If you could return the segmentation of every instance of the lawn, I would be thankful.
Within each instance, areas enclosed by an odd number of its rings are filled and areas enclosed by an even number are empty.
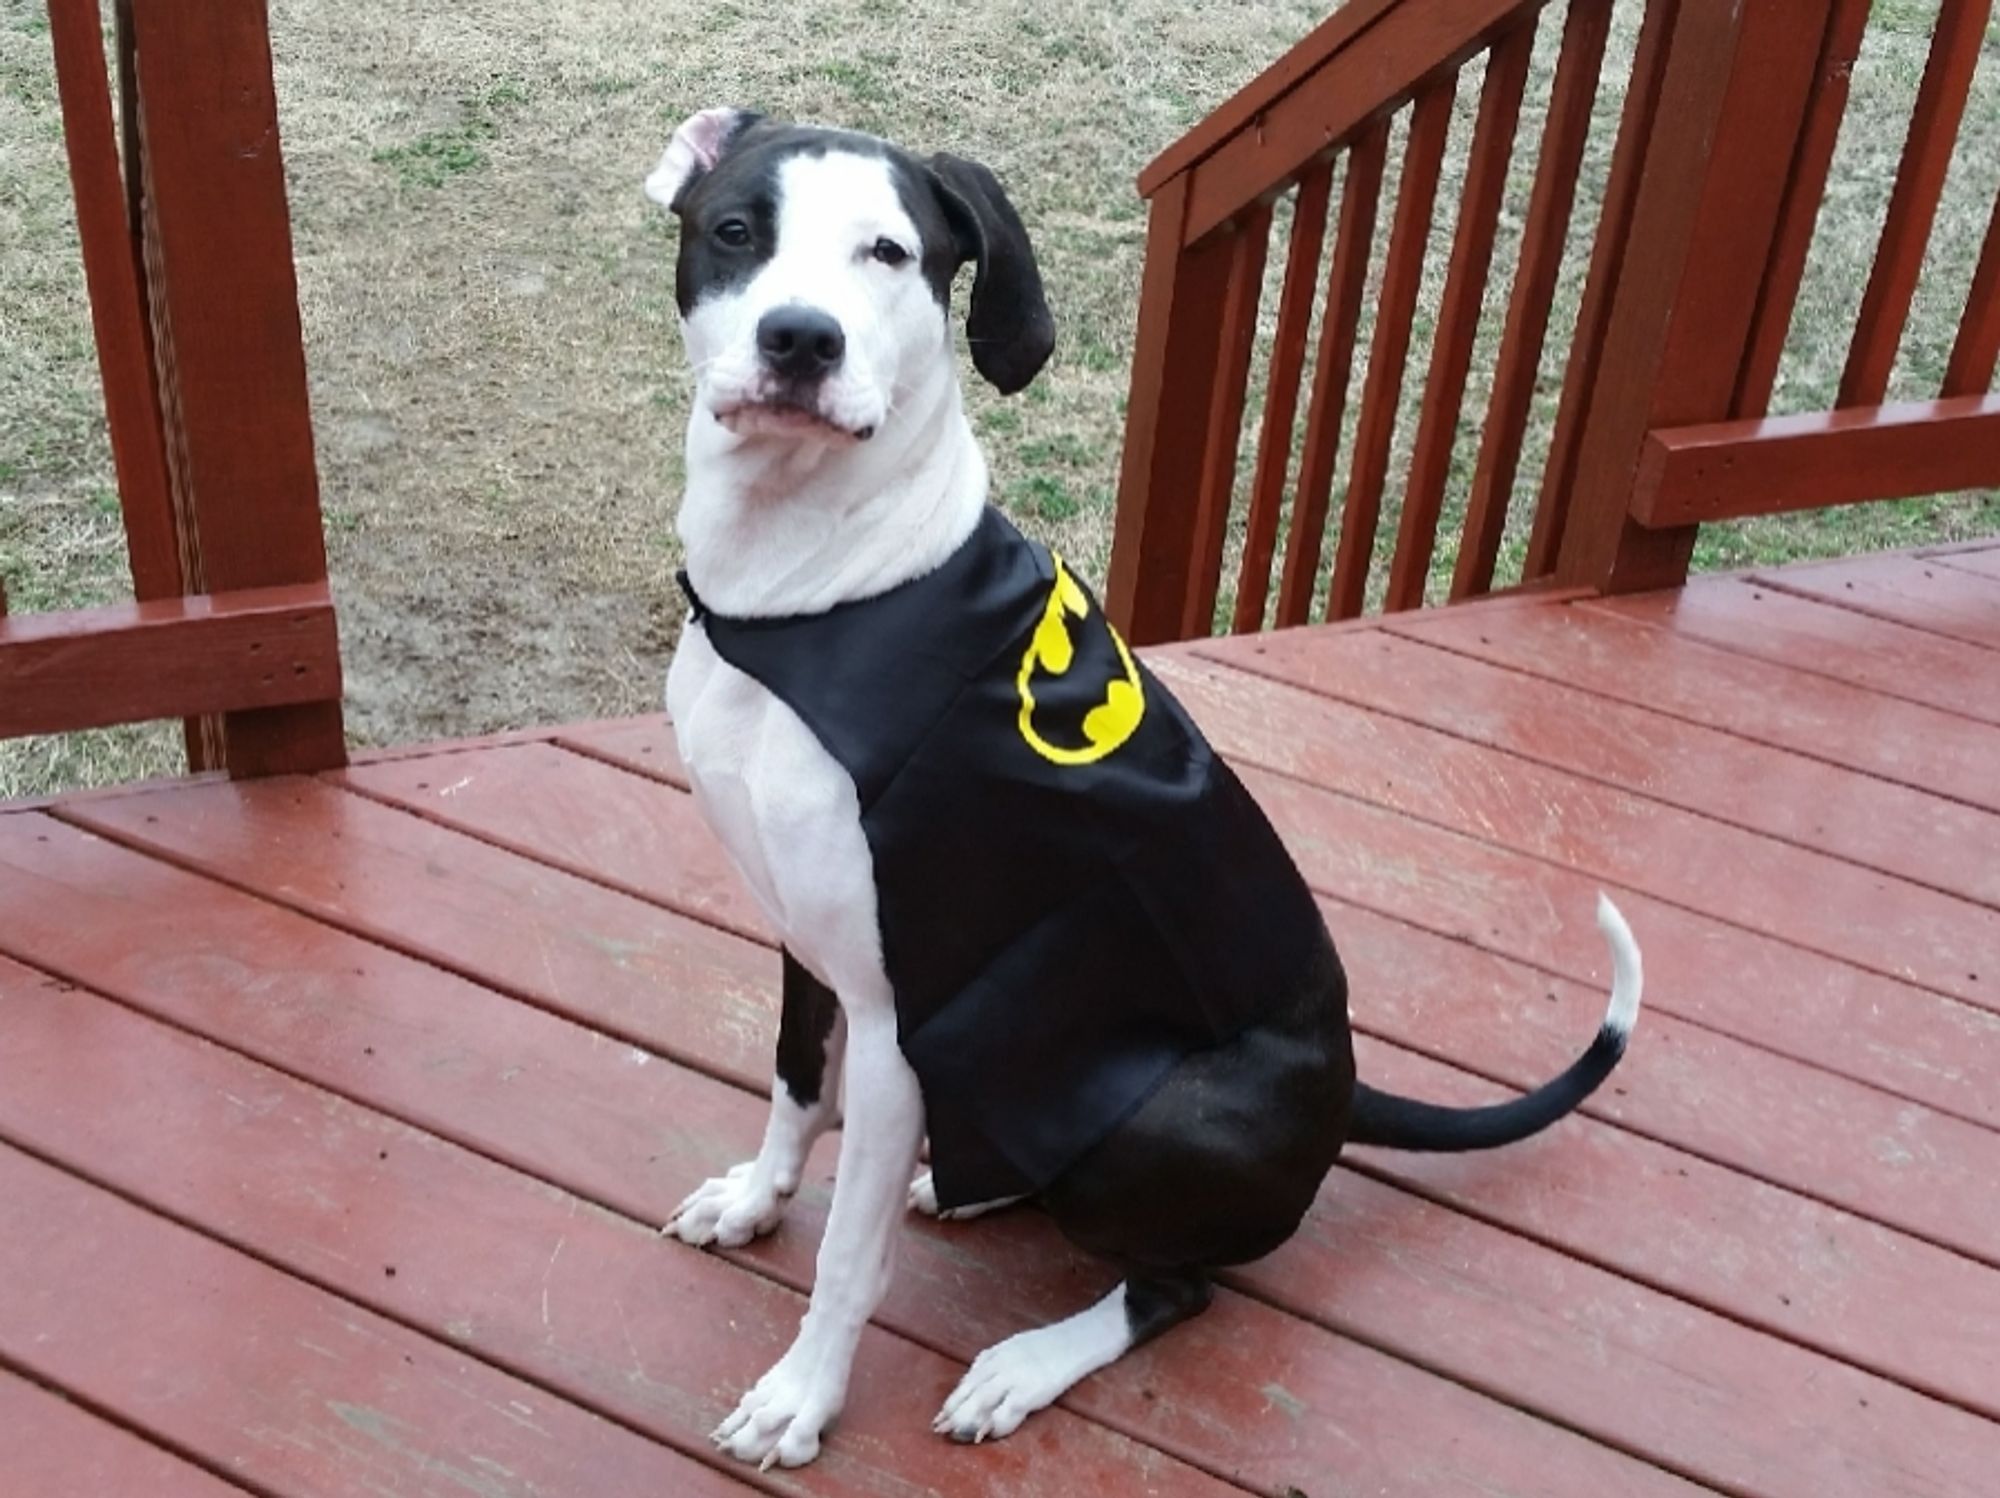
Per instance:
[[[354,737],[374,744],[653,708],[679,617],[671,526],[687,397],[670,292],[673,227],[637,190],[672,125],[695,107],[732,101],[980,157],[1002,174],[1034,233],[1062,334],[1048,375],[1012,402],[973,388],[972,414],[993,462],[996,500],[1099,576],[1108,546],[1145,218],[1131,183],[1141,164],[1318,21],[1324,6],[1296,0],[1222,6],[1006,0],[971,8],[934,0],[822,0],[811,6],[590,0],[413,7],[388,0],[272,0],[272,24],[320,460]],[[42,13],[38,0],[0,0],[0,565],[17,611],[107,601],[128,590]],[[1832,390],[1886,199],[1936,6],[1878,2],[1777,402],[1779,410],[1821,406]],[[1988,43],[1893,395],[1934,388],[1986,220],[2000,148],[2000,41]],[[1881,505],[1708,529],[1698,559],[1706,567],[1834,553],[2000,529],[1992,494]],[[0,745],[0,797],[174,769],[178,735],[160,727]],[[1476,69],[1464,80],[1398,442],[1407,445],[1476,91]],[[1522,486],[1534,486],[1584,256],[1571,254]],[[1608,88],[1573,239],[1585,246],[1619,97]],[[1468,404],[1462,458],[1469,463],[1505,280],[1498,281]],[[1523,156],[1538,127],[1556,29],[1549,21],[1522,127]],[[1607,78],[1621,81],[1639,6],[1621,2]],[[1520,171],[1502,224],[1501,262],[1508,265],[1530,179]],[[1267,338],[1282,243],[1265,303]]]

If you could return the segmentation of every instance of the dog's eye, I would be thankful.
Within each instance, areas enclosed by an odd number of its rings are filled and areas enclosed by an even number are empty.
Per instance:
[[[730,218],[722,221],[716,225],[713,234],[717,242],[728,248],[742,248],[748,246],[752,238],[751,230],[747,222],[739,218]]]
[[[871,251],[872,258],[890,267],[899,266],[910,258],[907,251],[893,240],[883,237],[876,240]]]

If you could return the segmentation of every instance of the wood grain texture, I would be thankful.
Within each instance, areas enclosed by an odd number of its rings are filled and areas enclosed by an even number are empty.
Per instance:
[[[318,701],[339,696],[341,675],[332,604],[323,583],[29,616],[0,621],[0,737],[90,728],[119,723]]]
[[[1991,650],[2000,650],[2000,581],[1916,556],[1889,556],[1856,558],[1760,572],[1753,575],[1764,586],[1812,598]]]
[[[1593,610],[1651,624],[1689,640],[1866,688],[1870,691],[2000,725],[2000,661],[1983,649],[1888,621],[1765,587],[1745,577],[1711,576],[1692,579],[1686,588],[1669,593],[1635,595],[1591,605]],[[1960,570],[1979,570],[1981,553],[1932,558],[1933,564]],[[1987,575],[2000,577],[2000,568],[1987,568]]]
[[[1360,1177],[1339,1175],[1296,1243],[1244,1277],[1245,1287],[1289,1311],[1445,1365],[1474,1384],[1506,1378],[1508,1397],[1677,1467],[1757,1493],[1868,1492],[1859,1484],[1896,1474],[1914,1493],[1947,1492],[1969,1418]],[[300,1143],[354,1137],[377,1194],[416,1204],[419,1220],[392,1229],[377,1216],[339,1230],[356,1291],[427,1317],[460,1313],[489,1354],[511,1343],[515,1319],[534,1325],[544,1253],[556,1240],[534,1227],[531,1204],[504,1205],[505,1173],[465,1164],[443,1178],[489,1181],[481,1209],[452,1187],[441,1203],[453,1222],[506,1223],[520,1236],[521,1294],[461,1284],[453,1264],[414,1244],[441,1170],[438,1147],[335,1103],[177,1038],[132,1040],[134,1020],[113,1024],[87,995],[66,995],[60,1008],[0,1009],[0,1126],[21,1119],[95,1159],[122,1160],[136,1185],[232,1232],[258,1233],[265,1252],[304,1255],[342,1201],[320,1168],[291,1158]],[[753,1100],[660,1063],[640,1068],[583,1032],[525,1011],[551,1034],[531,1042],[536,1085],[515,1104],[480,1078],[509,1068],[507,1041],[490,1050],[478,989],[422,996],[381,970],[352,984],[357,1004],[317,1001],[303,984],[262,982],[256,963],[207,979],[130,966],[117,984],[133,1002],[149,994],[237,1043],[388,1113],[471,1111],[472,1146],[647,1219],[667,1211],[685,1177],[716,1168],[753,1144],[760,1121]],[[1466,1460],[1407,1449],[1434,1397],[1398,1365],[1340,1351],[1254,1304],[1226,1296],[1211,1315],[1079,1393],[1082,1413],[1129,1411],[1264,1482],[1298,1478],[1333,1440],[1360,1452],[1345,1459],[1448,1479]],[[1037,1214],[1023,1212],[965,1228],[912,1230],[886,1321],[976,1342],[1034,1322],[1091,1294],[1105,1273],[1063,1246]],[[607,1329],[593,1351],[591,1287],[652,1281],[593,1271],[594,1220],[557,1215],[564,1242],[548,1299],[564,1376],[615,1380],[627,1350]],[[256,1102],[265,1121],[237,1158],[253,1183],[268,1171],[294,1180],[253,1213],[222,1180],[144,1168],[148,1150],[199,1158],[241,1112],[233,1099]],[[1538,994],[1534,978],[1457,948],[1487,971],[1448,967],[1393,1004],[1437,1022],[1455,1011],[1450,994],[1477,990],[1497,1019]],[[824,1164],[812,1172],[788,1230],[739,1259],[788,1283],[808,1275],[825,1196]],[[140,1069],[148,1083],[120,1109],[79,1109],[84,1091],[32,1061],[83,1036],[94,1066]],[[1409,959],[1406,927],[1337,912],[1363,971],[1429,968]],[[130,892],[133,878],[191,879],[100,844],[91,853],[90,890]],[[1879,1414],[1841,1422],[1797,1462],[1769,1464],[1762,1453],[1858,1396]],[[1447,1400],[1443,1410],[1462,1424],[1450,1446],[1477,1448],[1491,1422],[1479,1400]],[[388,1002],[419,1024],[393,1044],[367,1013]],[[1783,1414],[1748,1394],[1778,1374],[1801,1393]],[[1651,1474],[1585,1465],[1598,1481],[1630,1481],[1651,1492]],[[672,1323],[643,1345],[672,1364]],[[1595,998],[1563,996],[1571,1031]],[[629,1322],[645,1327],[645,1293],[622,1304]],[[1497,1357],[1524,1338],[1548,1357]],[[1657,1391],[1651,1400],[1621,1397],[1626,1378]],[[1647,1357],[1601,1359],[1617,1347],[1651,1348]],[[376,1261],[397,1263],[393,1282],[377,1276]],[[1256,1399],[1229,1396],[1239,1377]],[[646,1120],[674,1117],[664,1136]]]
[[[1659,528],[2000,485],[2000,395],[1972,395],[1943,400],[1657,429],[1647,434],[1631,499],[1631,516],[1641,525]]]
[[[1419,96],[1412,111],[1362,397],[1356,425],[1353,456],[1325,612],[1327,620],[1354,618],[1362,611],[1375,546],[1390,449],[1397,418],[1414,313],[1421,285],[1434,203],[1451,116],[1455,74],[1436,83]]]
[[[1873,869],[1992,906],[2000,906],[2000,815],[1955,801],[1433,647],[1383,630],[1325,641],[1286,635],[1253,652],[1213,652],[1211,658],[1376,712],[1384,713]],[[1783,597],[1744,588],[1748,628],[1763,622],[1762,601]],[[2000,661],[1987,671],[2000,689]]]
[[[60,1015],[8,1025],[6,1069],[43,1104],[31,1119],[10,1108],[34,1143],[72,1167],[203,1226],[227,1242],[421,1332],[440,1353],[462,1349],[548,1390],[538,1402],[570,1401],[723,1470],[689,1470],[696,1491],[729,1492],[756,1473],[712,1452],[705,1434],[791,1339],[801,1304],[796,1293],[708,1254],[660,1241],[649,1224],[623,1219],[280,1074],[130,1016],[84,994],[59,996]],[[842,1431],[803,1480],[811,1491],[855,1495],[901,1492],[1000,1495],[1057,1486],[1063,1473],[1107,1492],[1215,1498],[1239,1491],[1068,1412],[1053,1412],[1028,1441],[971,1458],[929,1430],[927,1418],[961,1374],[959,1363],[878,1329],[865,1333]],[[122,1105],[62,1108],[48,1066],[65,1048],[62,1031],[91,1038],[109,1076],[138,1061],[156,1082],[127,1084]],[[237,1182],[164,1164],[229,1150]],[[593,1491],[556,1484],[518,1491]],[[242,1129],[246,1109],[263,1127]]]
[[[1223,752],[1378,802],[1410,816],[1627,887],[1891,978],[1905,980],[2000,1013],[2000,993],[1987,960],[2000,948],[2000,911],[1866,870],[1829,856],[1716,822],[1410,724],[1234,674],[1199,672],[1173,661],[1158,668]]]
[[[375,1498],[385,1490],[418,1498],[462,1498],[482,1484],[501,1493],[663,1491],[717,1498],[740,1490],[728,1479],[490,1366],[238,1253],[0,1144],[0,1189],[11,1208],[0,1230],[0,1273],[31,1292],[0,1298],[0,1357],[101,1407],[115,1409],[138,1429],[237,1476],[254,1490],[313,1498]],[[358,1149],[347,1160],[347,1185],[366,1169]]]
[[[1992,0],[1942,0],[1868,283],[1860,305],[1836,400],[1838,407],[1874,406],[1884,399],[1920,273],[1992,7]]]
[[[1267,609],[1270,578],[1291,455],[1299,391],[1310,328],[1331,191],[1333,164],[1327,161],[1307,171],[1296,196],[1250,496],[1231,628],[1239,634],[1261,629]]]
[[[1698,641],[1603,613],[1587,603],[1511,616],[1504,631],[1451,610],[1414,616],[1394,627],[1455,650],[1802,754],[1992,810],[2000,810],[2000,785],[1992,775],[1990,734],[1983,724],[1958,714],[1887,696]]]
[[[0,1432],[8,1432],[8,1481],[19,1492],[38,1498],[102,1498],[114,1494],[144,1494],[148,1498],[241,1498],[245,1490],[224,1481],[80,1407],[61,1394],[0,1369]]]
[[[1970,1057],[1990,1058],[2000,1039],[2000,1021],[1990,1012],[1632,891],[1616,894],[1647,951],[1651,1007],[1977,1122],[1991,1124],[1997,1116]],[[1319,890],[1586,985],[1608,982],[1601,941],[1590,922],[1602,878],[1528,858],[1465,833],[1415,821],[1383,805],[1296,788],[1304,783],[1251,768],[1272,814],[1291,840],[1295,857]],[[1286,806],[1312,818],[1288,828]],[[1395,780],[1378,768],[1376,774],[1393,793]]]
[[[1337,235],[1317,353],[1292,524],[1288,535],[1276,617],[1278,627],[1302,625],[1309,619],[1321,576],[1324,530],[1342,432],[1361,307],[1371,256],[1386,154],[1387,122],[1379,122],[1357,139],[1348,154]]]
[[[1454,602],[1489,591],[1513,495],[1527,419],[1538,378],[1554,289],[1562,265],[1583,151],[1588,137],[1610,20],[1607,0],[1570,0],[1524,230],[1470,492],[1464,533],[1449,595]]]

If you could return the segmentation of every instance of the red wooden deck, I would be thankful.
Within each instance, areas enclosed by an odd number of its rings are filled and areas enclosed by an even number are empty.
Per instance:
[[[1232,1277],[1211,1314],[1095,1379],[1006,1443],[962,1450],[928,1434],[928,1416],[981,1345],[1086,1302],[1107,1280],[1030,1211],[958,1227],[911,1224],[897,1286],[862,1354],[849,1414],[817,1467],[762,1476],[715,1460],[704,1435],[789,1336],[826,1204],[830,1146],[785,1229],[754,1251],[705,1256],[652,1234],[690,1183],[752,1151],[771,1051],[777,967],[769,936],[694,815],[661,721],[591,725],[383,755],[324,779],[180,783],[7,810],[0,833],[0,1491],[27,1495],[689,1495],[758,1489],[836,1494],[1727,1494],[1809,1498],[1992,1493],[2000,1443],[2000,541],[1979,549],[1698,581],[1679,594],[1596,602],[1519,599],[1160,651],[1153,659],[1265,801],[1322,897],[1352,973],[1364,1071],[1380,1083],[1440,1098],[1483,1099],[1548,1075],[1589,1037],[1603,1000],[1592,891],[1615,891],[1647,953],[1648,1007],[1627,1065],[1579,1118],[1505,1153],[1428,1161],[1357,1151],[1292,1245]]]

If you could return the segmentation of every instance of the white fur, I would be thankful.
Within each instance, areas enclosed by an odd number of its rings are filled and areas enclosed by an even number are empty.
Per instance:
[[[936,396],[936,373],[952,369],[950,328],[919,269],[919,235],[902,203],[884,159],[845,152],[792,156],[779,168],[776,252],[746,286],[701,300],[682,322],[686,352],[699,378],[695,429],[711,421],[740,435],[769,435],[796,449],[800,435],[796,418],[761,409],[777,390],[755,346],[759,319],[776,308],[796,304],[831,315],[846,335],[845,356],[818,392],[817,412],[829,429],[802,434],[811,440],[844,442],[882,431],[892,409],[901,413],[928,388]],[[887,238],[910,256],[897,266],[875,259],[875,245]]]
[[[1606,894],[1600,891],[1596,911],[1597,923],[1611,951],[1613,966],[1612,991],[1604,1023],[1605,1029],[1617,1034],[1622,1040],[1630,1035],[1636,1024],[1643,992],[1643,972],[1640,950],[1625,918]]]
[[[646,194],[664,208],[671,208],[682,189],[691,177],[714,166],[722,153],[724,144],[742,117],[742,112],[732,108],[713,108],[697,112],[676,129],[657,164],[644,183]]]
[[[933,1429],[961,1441],[978,1442],[1011,1434],[1032,1413],[1052,1403],[1077,1382],[1121,1357],[1133,1345],[1123,1283],[1090,1308],[1058,1323],[1017,1334],[981,1353],[933,1422]]]
[[[677,522],[692,583],[708,607],[733,615],[791,615],[874,594],[936,567],[973,531],[986,497],[986,469],[963,413],[944,315],[911,267],[853,266],[826,250],[892,231],[916,238],[881,162],[838,154],[796,160],[784,170],[778,255],[745,289],[696,308],[686,327],[698,385],[687,445],[688,485]],[[809,1306],[794,1344],[714,1433],[719,1446],[745,1460],[796,1466],[816,1456],[823,1427],[840,1411],[860,1333],[888,1288],[893,1249],[922,1136],[922,1095],[898,1041],[892,990],[883,966],[872,864],[852,780],[790,708],[718,657],[699,622],[687,625],[669,672],[667,701],[698,804],[787,946],[837,996],[844,1017],[845,1117],[834,1195]],[[833,441],[745,422],[732,431],[715,414],[743,391],[742,357],[762,308],[804,294],[841,318],[858,370],[841,411],[860,411],[872,389],[883,406],[870,441]],[[774,1227],[814,1134],[830,1116],[801,1109],[778,1086],[763,1148],[747,1168],[697,1189],[672,1227],[689,1242],[721,1242]]]
[[[912,1183],[908,1195],[909,1208],[921,1215],[942,1221],[969,1221],[1015,1204],[1025,1198],[1009,1197],[951,1208],[941,1208],[937,1195],[933,1173],[925,1168]]]

